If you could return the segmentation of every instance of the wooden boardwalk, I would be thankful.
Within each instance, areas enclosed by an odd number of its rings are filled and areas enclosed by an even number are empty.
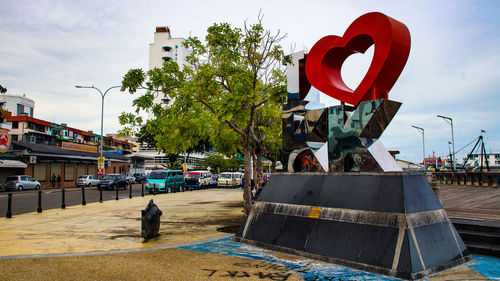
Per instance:
[[[483,221],[500,223],[500,187],[461,186],[440,184],[440,198],[444,208],[450,218]]]

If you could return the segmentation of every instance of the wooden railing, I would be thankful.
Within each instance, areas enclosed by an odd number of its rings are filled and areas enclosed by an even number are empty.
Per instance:
[[[433,178],[437,181],[442,184],[457,185],[482,186],[496,187],[500,185],[500,172],[461,172],[439,171],[437,172],[433,172]]]

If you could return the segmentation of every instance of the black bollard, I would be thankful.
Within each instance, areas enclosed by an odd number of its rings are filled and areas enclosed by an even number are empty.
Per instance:
[[[141,186],[141,197],[144,197],[144,183],[142,183]],[[499,180],[500,182],[500,178],[499,176]]]
[[[38,202],[37,213],[42,213],[41,199],[42,191],[39,190],[38,193]]]
[[[11,212],[12,206],[12,193],[8,193],[8,197],[7,208],[6,218],[12,218],[12,210]]]
[[[153,194],[155,197],[156,193],[156,185],[157,184],[153,183]]]
[[[65,204],[65,190],[64,187],[61,191],[61,209],[65,209],[66,205]]]
[[[83,185],[81,189],[82,193],[82,205],[84,206],[86,205],[85,194],[85,189]]]
[[[103,203],[102,189],[100,187],[99,189],[99,202],[102,203]]]
[[[133,198],[132,197],[132,183],[130,183],[129,186],[129,199]]]
[[[115,186],[116,193],[115,198],[115,200],[119,200],[119,195],[118,190]]]

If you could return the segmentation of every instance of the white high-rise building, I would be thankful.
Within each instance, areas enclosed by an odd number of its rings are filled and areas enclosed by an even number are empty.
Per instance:
[[[185,40],[184,38],[172,38],[169,27],[165,26],[158,26],[154,34],[154,42],[150,43],[149,52],[149,69],[157,68],[161,68],[163,63],[171,60],[177,63],[181,69],[188,64],[186,61],[186,56],[190,54],[183,44]],[[155,158],[146,160],[145,165],[147,171],[152,169],[163,168],[168,162],[168,158],[165,154],[153,147],[139,146],[139,152],[143,155],[153,156]],[[204,154],[197,153],[193,153],[188,156],[183,154],[180,157],[184,157],[184,161],[188,163],[189,168],[194,167],[198,162],[202,161],[205,156]],[[162,94],[155,99],[155,103],[168,103],[169,99],[165,100]],[[149,114],[148,118],[153,118],[152,113]]]
[[[172,60],[176,62],[182,68],[186,63],[185,59],[188,54],[187,49],[183,45],[185,38],[172,38],[169,27],[165,26],[158,26],[154,34],[154,42],[150,44],[149,53],[149,69],[158,68],[162,66],[163,62]]]
[[[154,42],[150,43],[149,54],[149,69],[161,68],[164,62],[169,61],[173,61],[177,63],[181,70],[186,63],[186,56],[188,55],[188,51],[183,44],[185,40],[184,38],[172,38],[169,27],[165,26],[158,26],[154,34]],[[163,103],[167,104],[170,100],[170,97],[159,96],[155,98],[155,103]],[[152,113],[148,113],[148,117],[149,119],[153,118]]]

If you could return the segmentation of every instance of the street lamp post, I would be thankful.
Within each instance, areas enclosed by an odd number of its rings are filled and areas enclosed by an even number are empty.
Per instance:
[[[99,88],[93,86],[83,86],[77,85],[74,87],[79,88],[89,88],[97,90],[100,93],[101,97],[101,132],[100,155],[101,159],[103,156],[103,119],[104,101],[105,95],[106,95],[108,91],[114,88],[122,87],[120,86],[113,86],[109,88],[103,93]]]
[[[453,122],[452,118],[440,115],[437,115],[437,117],[441,118],[451,126],[452,142],[452,168],[454,172],[456,167],[455,164],[455,157],[454,140],[453,123]]]
[[[425,144],[424,129],[420,127],[415,126],[411,126],[414,128],[418,130],[422,135],[422,139],[423,155],[423,161],[424,167],[426,170],[425,155]]]

